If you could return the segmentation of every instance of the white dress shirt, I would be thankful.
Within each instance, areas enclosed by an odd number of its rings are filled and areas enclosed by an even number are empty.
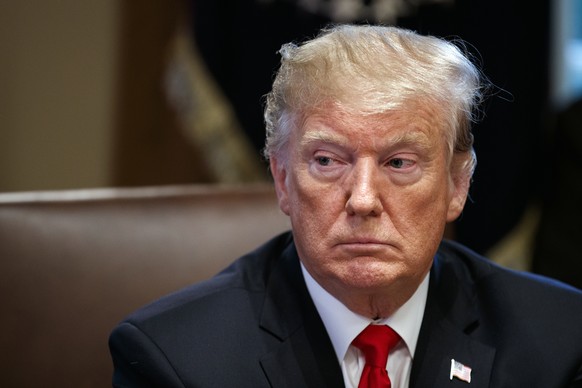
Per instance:
[[[412,363],[424,312],[428,291],[429,275],[427,275],[411,298],[390,317],[376,321],[353,312],[319,285],[301,263],[302,270],[308,290],[321,317],[330,338],[341,367],[346,388],[357,388],[365,364],[365,360],[360,350],[351,345],[356,336],[366,327],[370,324],[386,324],[399,334],[402,340],[389,354],[387,369],[393,388],[408,388]]]

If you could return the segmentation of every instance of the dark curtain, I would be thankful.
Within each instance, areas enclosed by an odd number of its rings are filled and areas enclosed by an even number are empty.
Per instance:
[[[484,120],[475,126],[476,148],[479,161],[471,191],[471,199],[455,228],[456,239],[483,253],[489,249],[513,228],[520,219],[530,199],[537,194],[541,174],[538,152],[547,120],[549,1],[519,2],[512,0],[458,0],[447,4],[430,2],[415,8],[414,12],[396,19],[395,24],[429,34],[452,38],[459,37],[466,41],[486,74],[496,86],[484,109]],[[193,5],[195,35],[202,54],[214,75],[231,101],[242,125],[258,151],[263,147],[264,135],[262,115],[262,98],[269,90],[279,59],[276,53],[282,43],[311,37],[332,20],[322,14],[310,13],[292,1],[193,0]]]
[[[533,261],[533,271],[562,280],[582,289],[582,260],[580,253],[582,228],[582,100],[578,100],[557,115],[555,131],[548,144],[548,149],[540,159],[542,163],[551,167],[549,177],[542,193],[542,212],[540,226],[536,240]]]

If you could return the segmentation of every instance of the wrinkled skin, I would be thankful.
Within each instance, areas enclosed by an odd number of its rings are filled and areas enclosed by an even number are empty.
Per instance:
[[[469,184],[469,177],[454,176],[451,172],[459,156],[450,157],[445,144],[442,126],[433,111],[423,108],[413,112],[395,112],[379,115],[352,115],[336,106],[307,116],[291,135],[285,149],[280,155],[271,157],[271,166],[281,210],[290,217],[296,245],[302,263],[317,282],[354,312],[373,318],[388,316],[409,299],[430,269],[435,254],[447,223],[457,218],[463,209]]]

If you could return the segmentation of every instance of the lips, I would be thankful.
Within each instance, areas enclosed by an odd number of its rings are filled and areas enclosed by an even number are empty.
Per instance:
[[[360,238],[353,238],[342,240],[336,244],[337,247],[348,250],[353,251],[374,251],[383,250],[387,248],[394,248],[396,244],[393,244],[385,240],[381,239],[366,237]]]
[[[382,240],[373,238],[358,238],[354,239],[350,239],[345,241],[343,241],[339,244],[349,244],[347,245],[356,244],[363,244],[384,245],[391,245],[386,242]]]

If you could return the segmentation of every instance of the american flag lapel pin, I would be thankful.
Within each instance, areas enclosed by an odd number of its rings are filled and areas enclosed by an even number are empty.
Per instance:
[[[451,358],[450,380],[456,378],[462,381],[469,383],[471,382],[471,373],[472,369],[469,367]]]

